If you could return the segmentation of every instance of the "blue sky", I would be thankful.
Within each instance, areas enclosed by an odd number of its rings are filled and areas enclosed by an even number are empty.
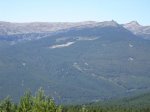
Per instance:
[[[32,22],[36,21],[51,22],[67,22],[88,21],[97,21],[112,20],[112,19],[118,22],[119,23],[125,23],[130,21],[135,20],[144,25],[150,25],[150,0],[0,0],[0,21],[19,22]]]

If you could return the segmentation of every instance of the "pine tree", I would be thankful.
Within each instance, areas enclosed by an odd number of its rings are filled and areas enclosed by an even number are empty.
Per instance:
[[[32,112],[33,100],[33,98],[30,91],[26,91],[28,92],[25,92],[24,96],[22,97],[18,106],[18,112]]]

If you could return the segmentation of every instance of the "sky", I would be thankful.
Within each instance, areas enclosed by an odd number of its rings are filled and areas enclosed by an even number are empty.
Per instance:
[[[133,21],[138,21],[140,24],[145,25],[150,25],[150,0],[0,0],[0,21],[17,22],[69,22],[90,21],[99,21],[97,22],[105,21],[114,20],[122,24],[122,23],[126,23],[135,20]]]

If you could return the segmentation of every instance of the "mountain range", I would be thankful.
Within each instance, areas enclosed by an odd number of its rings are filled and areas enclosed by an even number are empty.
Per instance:
[[[43,87],[47,94],[52,96],[58,103],[72,103],[97,101],[121,97],[150,91],[150,53],[150,40],[149,42],[150,34],[150,26],[143,26],[134,21],[126,24],[118,24],[115,20],[100,22],[90,21],[74,23],[44,23],[40,22],[30,23],[18,23],[0,22],[0,92],[0,99],[10,95],[17,101],[27,88],[34,92],[40,87]]]
[[[24,35],[28,34],[28,36],[27,37],[23,36],[22,38],[29,38],[29,37],[33,39],[38,37],[37,35],[35,36],[32,34],[38,34],[40,39],[40,37],[46,37],[48,34],[48,36],[53,33],[62,32],[71,29],[76,28],[80,29],[86,27],[94,27],[98,26],[102,27],[107,26],[119,26],[119,24],[113,20],[112,21],[108,21],[100,22],[93,21],[77,22],[72,23],[70,22],[42,22],[24,23],[18,23],[4,22],[0,21],[0,36],[11,36],[9,35],[17,36],[21,38],[20,35],[24,34]],[[120,24],[120,26],[122,26],[133,33],[134,34],[143,38],[148,39],[150,38],[150,26],[144,26],[140,25],[137,21],[131,21],[130,23],[124,24]]]

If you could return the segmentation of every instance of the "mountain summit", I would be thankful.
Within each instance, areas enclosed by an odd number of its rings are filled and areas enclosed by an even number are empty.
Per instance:
[[[132,21],[126,24],[132,26],[134,27],[141,26],[137,21]]]
[[[123,25],[123,27],[124,27],[136,35],[140,37],[142,37],[146,39],[150,39],[150,26],[144,26],[140,25],[137,21],[131,21],[131,22]]]
[[[118,27],[119,25],[116,21],[112,20],[113,21],[106,21],[99,23],[102,24],[104,26],[109,26]]]

